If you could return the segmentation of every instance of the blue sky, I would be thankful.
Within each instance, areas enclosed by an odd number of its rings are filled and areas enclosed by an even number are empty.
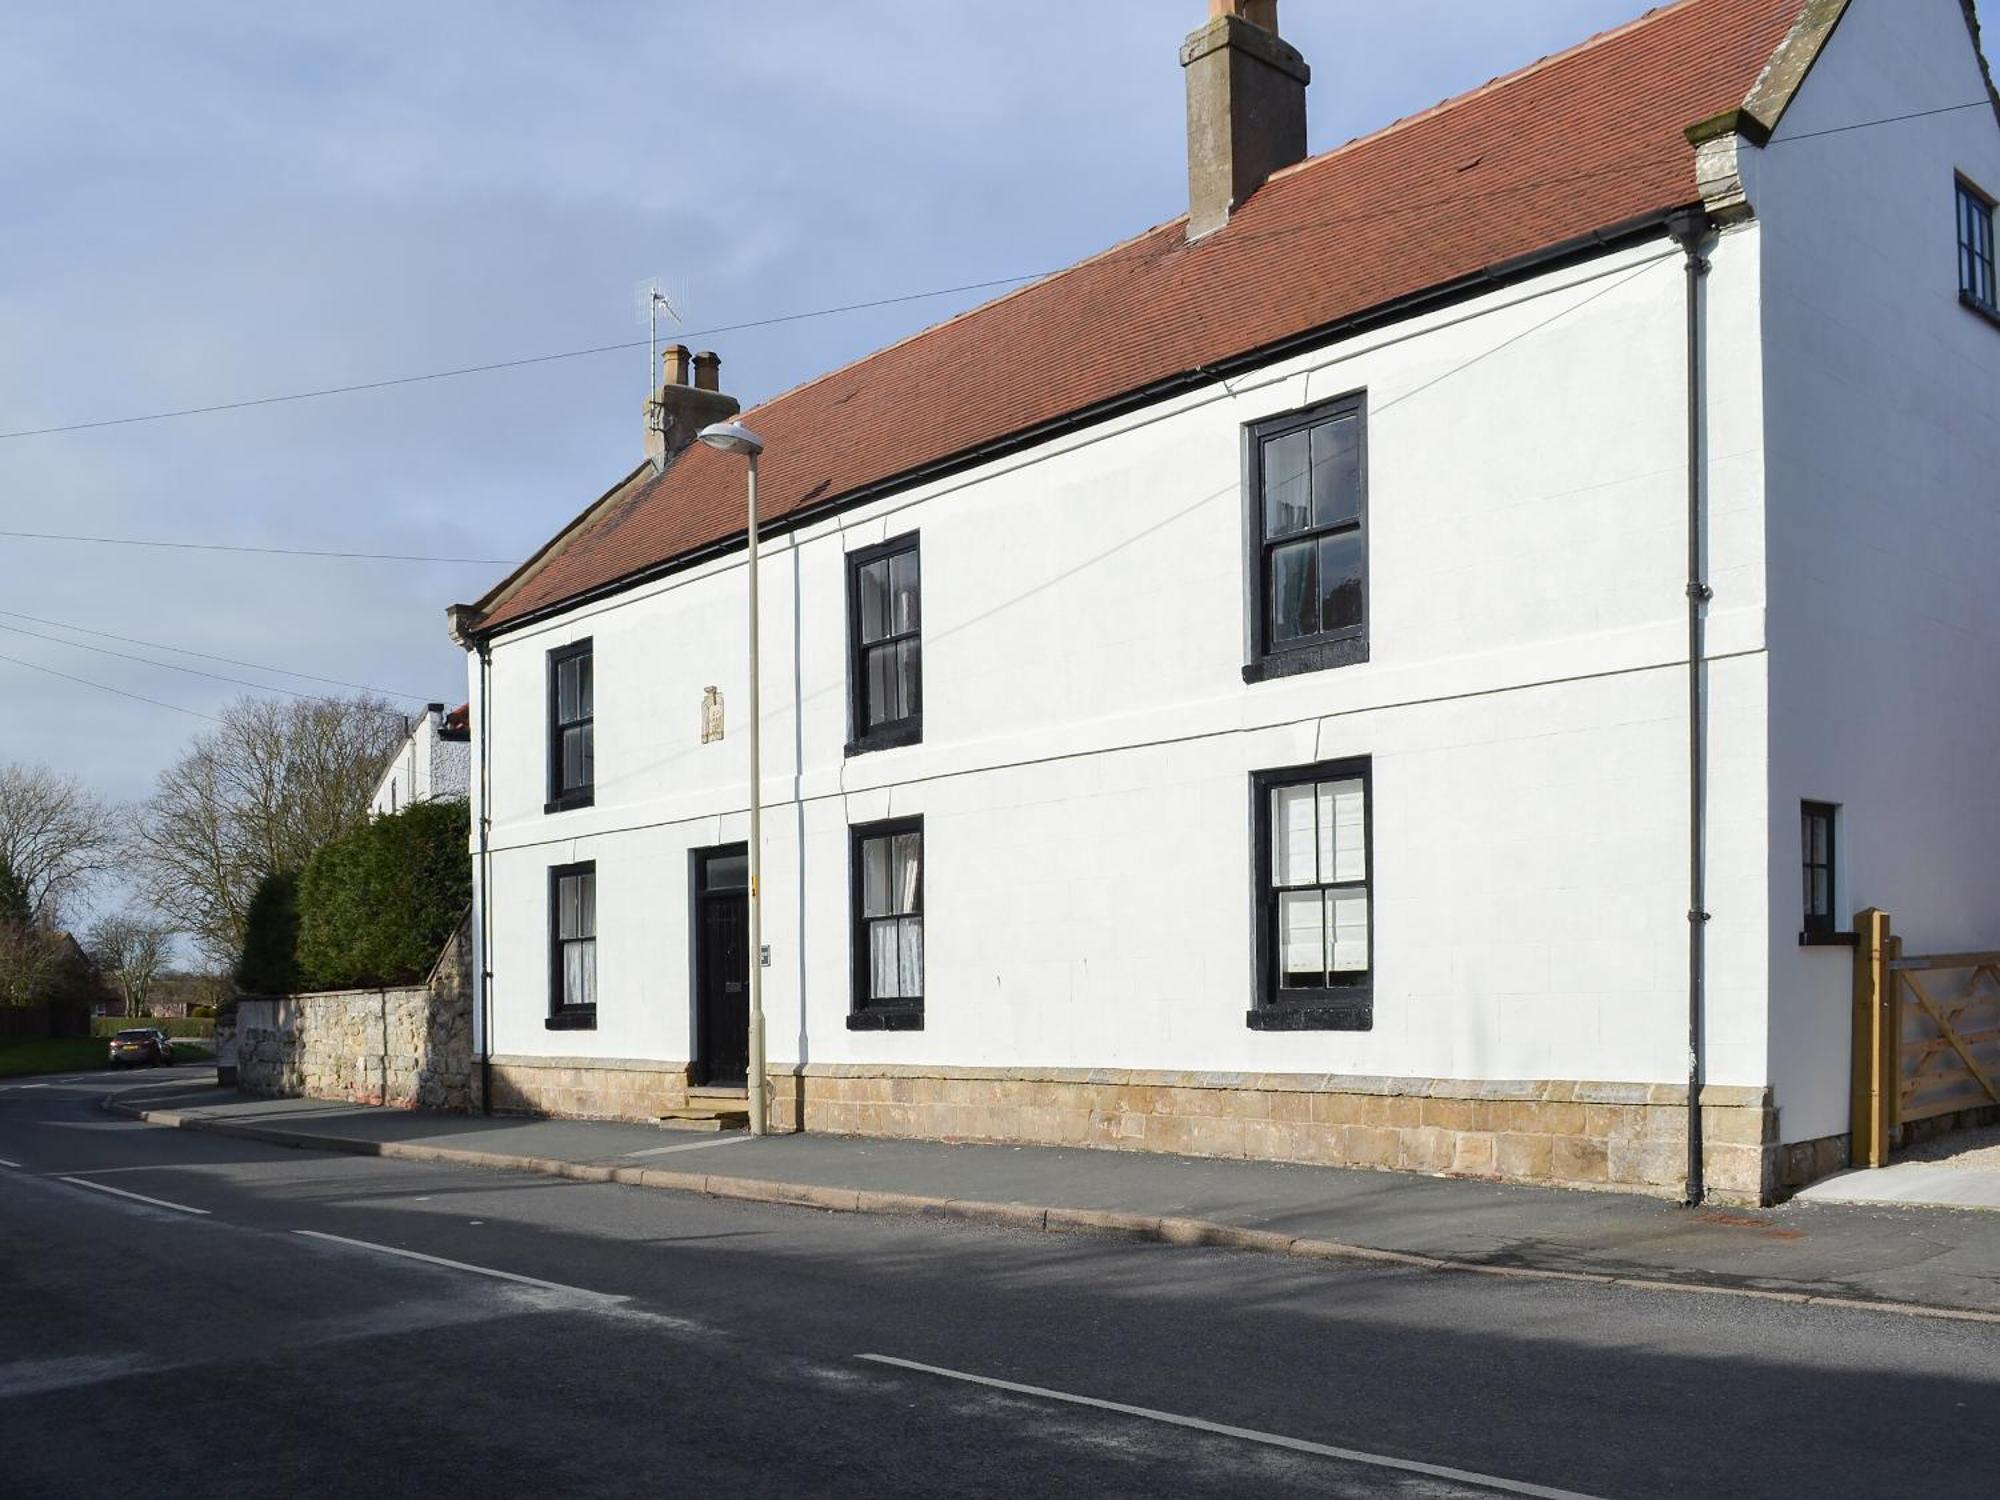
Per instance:
[[[1182,211],[1185,179],[1179,40],[1205,16],[1204,0],[1094,0],[1084,5],[795,0],[289,4],[16,0],[0,68],[0,432],[369,380],[641,337],[633,288],[655,275],[684,296],[690,330],[1059,267]],[[0,442],[0,528],[491,558],[522,556],[639,459],[647,357],[639,350],[490,375],[215,415]],[[505,569],[140,551],[0,537],[0,609],[454,702],[465,695],[463,661],[444,636],[444,605],[476,595]],[[1312,64],[1310,145],[1317,152],[1641,13],[1640,0],[1285,0],[1281,24]],[[71,768],[111,797],[138,798],[203,721],[0,662],[0,757]],[[726,386],[748,404],[980,300],[963,296],[716,337]],[[240,688],[0,630],[0,653],[209,713]]]

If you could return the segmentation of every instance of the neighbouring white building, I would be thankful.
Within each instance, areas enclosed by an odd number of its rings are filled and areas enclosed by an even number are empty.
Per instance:
[[[468,705],[447,711],[444,702],[429,703],[421,716],[407,721],[409,731],[383,769],[370,803],[370,817],[389,816],[422,801],[467,799],[470,788],[471,742]]]
[[[2000,123],[1969,0],[1685,0],[1335,151],[1304,159],[1305,60],[1279,38],[1272,0],[1222,0],[1188,42],[1190,215],[742,414],[761,439],[764,985],[776,1119],[786,1128],[1140,1148],[1683,1191],[1689,1166],[1689,1074],[1701,1082],[1698,1153],[1710,1191],[1764,1200],[1843,1161],[1849,1123],[1850,913],[1883,906],[1913,942],[1963,950],[2000,939],[2000,799],[1988,760],[2000,738],[2000,306],[1993,267]],[[674,351],[647,416],[648,457],[452,625],[471,657],[480,1047],[490,1107],[643,1118],[740,1091],[744,1067],[746,752],[744,462],[690,440],[730,412],[713,356]]]

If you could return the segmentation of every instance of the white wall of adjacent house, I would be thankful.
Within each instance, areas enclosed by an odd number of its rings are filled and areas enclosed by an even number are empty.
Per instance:
[[[1684,311],[1681,257],[1664,238],[1276,365],[774,539],[763,556],[767,998],[772,1062],[1155,1068],[1493,1079],[1677,1080],[1685,1076],[1687,965]],[[691,1053],[690,851],[746,837],[744,579],[742,556],[690,569],[503,635],[492,645],[490,930],[495,1053],[681,1061]],[[1769,911],[1759,230],[1725,238],[1712,276],[1712,798],[1709,1077],[1719,1083],[1765,1083]],[[1351,391],[1367,394],[1369,660],[1246,686],[1245,425]],[[1372,758],[1373,1026],[1368,1031],[1253,1031],[1252,773],[1353,756]],[[925,818],[926,1024],[917,1032],[850,1031],[849,826],[914,813]],[[914,530],[922,545],[924,743],[848,757],[846,553]],[[547,653],[588,636],[595,651],[595,806],[547,814]],[[549,869],[597,862],[596,1029],[550,1030]],[[708,685],[722,690],[727,736],[703,744],[700,706]]]
[[[1771,641],[1771,1070],[1787,1141],[1846,1131],[1851,953],[1843,948],[1801,948],[1801,801],[1837,804],[1838,914],[1873,905],[1888,910],[1912,953],[2000,949],[2000,798],[1992,769],[2000,735],[2000,597],[1992,573],[2000,551],[2000,329],[1959,304],[1954,173],[2000,196],[2000,130],[1991,107],[1953,108],[1988,97],[1958,0],[1855,0],[1766,149],[1748,154],[1750,196],[1764,227]]]
[[[468,797],[472,746],[464,736],[447,737],[443,731],[443,712],[433,706],[411,724],[410,731],[382,773],[370,804],[370,816],[388,816],[418,802]]]

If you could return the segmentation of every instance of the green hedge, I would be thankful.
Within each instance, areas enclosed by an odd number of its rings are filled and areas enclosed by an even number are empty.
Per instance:
[[[298,876],[287,871],[265,875],[254,892],[246,914],[246,940],[234,977],[239,992],[255,995],[279,995],[293,993],[300,987],[297,957],[299,926],[297,900]]]
[[[99,1016],[92,1019],[92,1036],[100,1038],[108,1037],[122,1030],[137,1028],[155,1028],[163,1031],[171,1038],[213,1039],[215,1024],[212,1019],[196,1019]]]
[[[471,862],[468,846],[469,813],[465,801],[419,803],[396,815],[380,818],[317,851],[298,879],[297,971],[302,986],[313,989],[339,989],[415,983],[424,980],[471,905]]]

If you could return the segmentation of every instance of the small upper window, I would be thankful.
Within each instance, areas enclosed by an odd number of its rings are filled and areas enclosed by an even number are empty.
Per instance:
[[[2000,283],[1996,283],[1995,201],[1961,177],[1957,186],[1959,259],[1961,296],[1964,301],[1992,315],[2000,316]]]
[[[1830,937],[1837,930],[1835,869],[1837,808],[1830,804],[1809,801],[1802,804],[1803,932],[1808,937]]]
[[[1247,681],[1366,660],[1366,560],[1365,397],[1356,395],[1255,426],[1249,431],[1250,592],[1256,614],[1251,629],[1253,659],[1244,674]]]
[[[1356,760],[1261,775],[1255,781],[1259,857],[1256,872],[1258,991],[1248,1022],[1255,1029],[1368,1029],[1372,1024],[1370,763]]]
[[[852,734],[848,753],[918,742],[921,738],[922,692],[920,572],[918,538],[913,534],[849,555]]]
[[[924,1012],[923,825],[920,817],[858,827],[853,832],[853,1004],[849,1022],[850,1029],[922,1029]]]
[[[592,805],[594,794],[593,644],[586,640],[549,653],[549,797],[546,812]]]

